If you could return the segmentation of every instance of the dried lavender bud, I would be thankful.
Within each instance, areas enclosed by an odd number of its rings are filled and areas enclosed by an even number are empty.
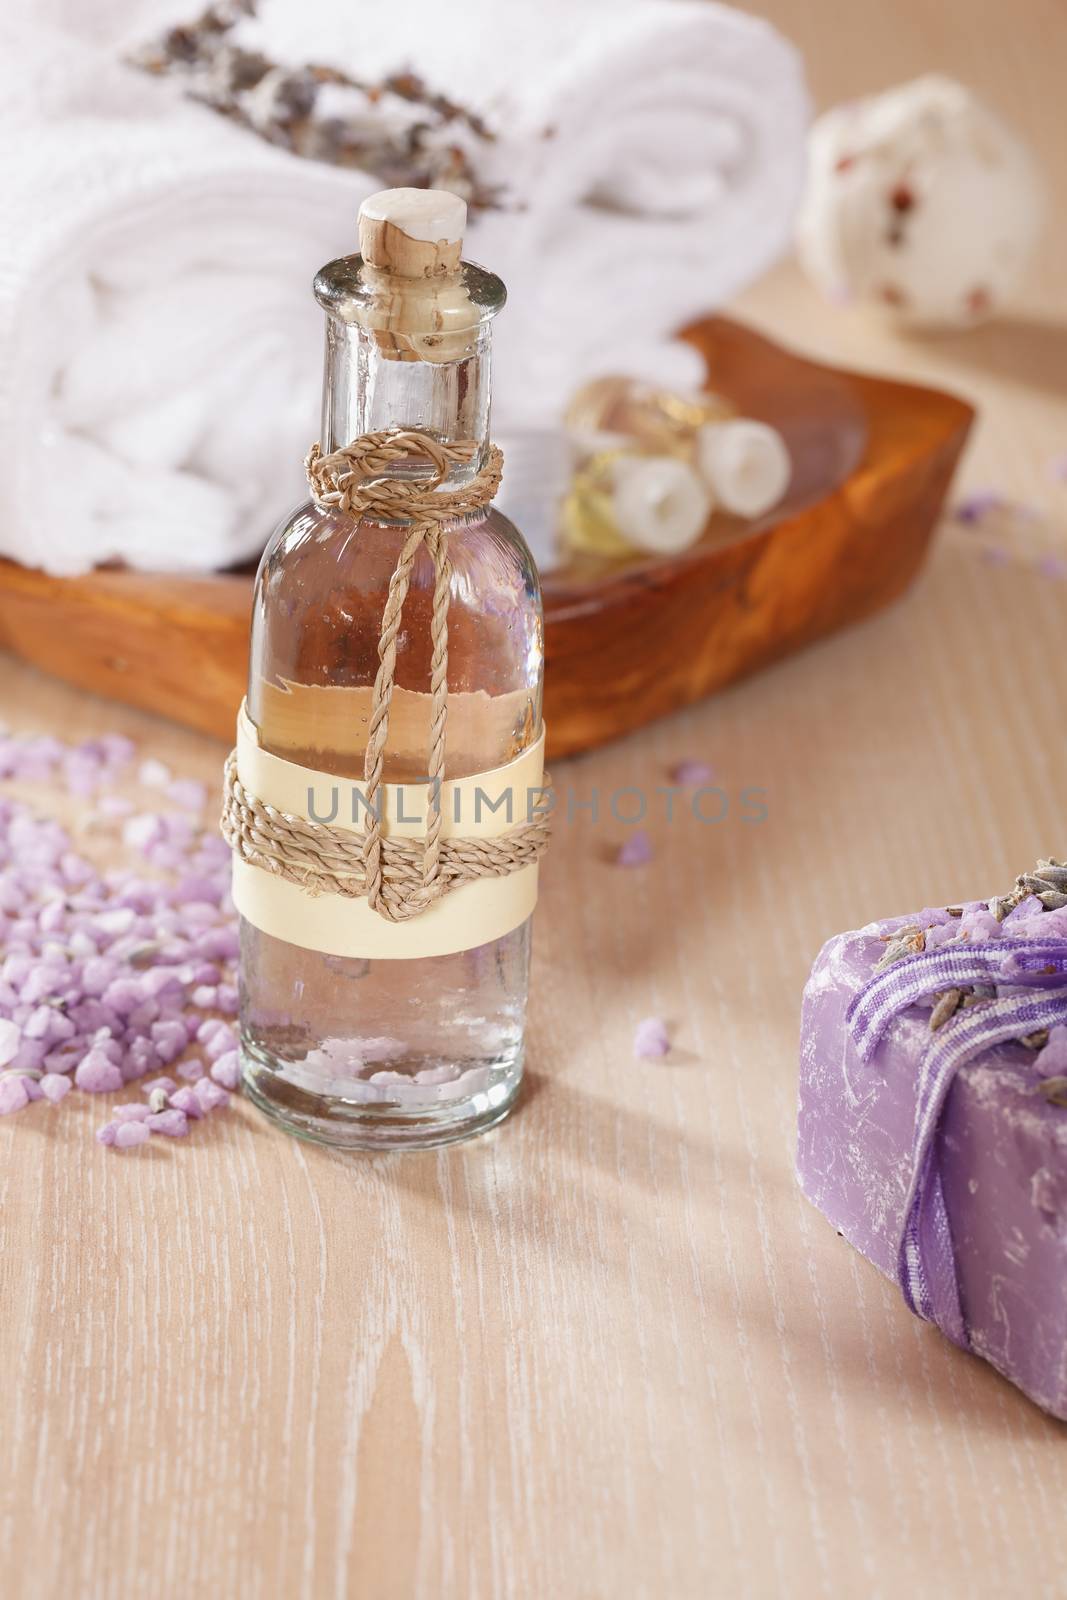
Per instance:
[[[964,991],[960,988],[952,988],[940,993],[936,998],[929,1022],[930,1031],[938,1031],[958,1010],[964,998]]]
[[[887,946],[874,971],[881,971],[906,956],[920,952],[925,948],[925,934],[917,925],[896,930],[892,935],[887,936]]]

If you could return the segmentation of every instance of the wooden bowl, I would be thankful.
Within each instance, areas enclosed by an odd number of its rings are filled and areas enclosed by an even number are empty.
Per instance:
[[[969,405],[941,392],[827,368],[805,360],[729,319],[714,317],[685,333],[707,360],[709,384],[748,414],[776,423],[788,439],[796,470],[785,503],[760,524],[713,525],[703,542],[676,558],[604,564],[574,562],[543,573],[546,632],[545,712],[551,757],[569,755],[627,733],[887,604],[904,590],[918,570],[974,414]],[[78,579],[59,579],[0,560],[0,646],[67,681],[230,740],[245,685],[252,575],[248,570],[192,577],[103,568]]]

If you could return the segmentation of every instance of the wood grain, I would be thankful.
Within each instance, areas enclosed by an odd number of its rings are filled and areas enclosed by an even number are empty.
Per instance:
[[[11,1600],[180,1600],[197,1593],[263,1600],[714,1600],[1062,1597],[1067,1577],[1058,1520],[1067,1492],[1067,1435],[983,1364],[951,1348],[801,1200],[792,1177],[799,988],[822,938],[874,915],[989,892],[1042,852],[1064,853],[1066,671],[1060,644],[1065,588],[1023,560],[994,566],[980,552],[1003,538],[948,530],[904,603],[616,746],[557,765],[556,780],[602,808],[561,827],[547,866],[536,942],[530,1088],[515,1118],[480,1143],[441,1154],[342,1160],[282,1138],[240,1106],[183,1146],[121,1159],[90,1141],[101,1109],[82,1100],[0,1121],[0,1573]],[[824,358],[956,388],[983,408],[965,476],[1043,508],[1047,535],[1067,554],[1067,490],[1046,473],[1047,456],[1066,447],[1062,205],[1049,234],[1047,271],[1017,318],[964,339],[908,343],[817,305],[790,267],[743,297],[743,315]],[[768,0],[758,6],[803,41],[821,94],[837,97],[939,64],[984,85],[1040,144],[1063,196],[1062,93],[1067,47],[1058,3],[902,0]],[[72,737],[119,725],[183,771],[214,774],[222,745],[68,689],[3,659],[0,715]],[[609,856],[626,831],[609,812],[613,788],[664,783],[673,760],[714,760],[733,807],[718,826],[653,810],[654,865],[622,873]],[[668,1017],[678,1049],[666,1064],[632,1060],[633,1025],[652,1013]],[[766,822],[742,824],[737,799],[743,786],[765,788]]]
[[[686,336],[703,354],[713,385],[745,415],[762,416],[783,431],[794,462],[793,482],[782,506],[754,526],[741,525],[672,559],[566,564],[543,574],[546,661],[545,710],[550,760],[595,747],[696,699],[895,599],[916,573],[971,422],[971,409],[947,394],[821,368],[724,317],[696,324]],[[0,560],[0,645],[62,678],[215,735],[229,738],[246,680],[253,575],[245,572],[191,578],[113,570],[62,580]]]

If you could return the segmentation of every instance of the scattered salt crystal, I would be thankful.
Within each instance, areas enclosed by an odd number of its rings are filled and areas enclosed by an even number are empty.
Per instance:
[[[8,1065],[18,1051],[21,1039],[21,1031],[15,1023],[7,1019],[0,1019],[0,1068]]]
[[[191,991],[190,1000],[192,1004],[200,1009],[210,1009],[216,1005],[217,997],[217,989],[209,985],[199,985]]]
[[[133,758],[136,748],[132,740],[124,735],[113,733],[106,733],[100,737],[99,742],[107,762],[114,767],[121,767],[127,765]]]
[[[122,838],[125,845],[129,848],[145,852],[162,841],[166,837],[162,818],[155,813],[140,813],[128,819],[122,830]]]
[[[236,930],[232,927],[221,927],[209,930],[198,939],[197,944],[198,953],[209,959],[224,960],[236,960],[239,953],[239,942]]]
[[[145,1143],[150,1138],[150,1130],[144,1122],[122,1122],[116,1127],[113,1141],[116,1148],[123,1149],[136,1147]]]
[[[33,969],[19,988],[20,999],[27,1005],[32,1005],[52,997],[58,982],[62,981],[62,971],[55,963],[44,962],[39,966]]]
[[[156,787],[161,788],[170,783],[172,779],[172,771],[167,765],[155,758],[150,758],[143,761],[138,770],[137,777],[140,784],[147,787]]]
[[[97,1141],[101,1144],[107,1146],[114,1145],[118,1126],[115,1122],[109,1122],[98,1129],[95,1136]]]
[[[72,1087],[70,1078],[64,1075],[55,1073],[46,1073],[40,1081],[40,1085],[43,1097],[54,1103],[59,1103]]]
[[[110,1092],[123,1088],[123,1078],[120,1069],[107,1059],[95,1046],[75,1070],[74,1081],[78,1087],[89,1092]]]
[[[670,1052],[670,1041],[666,1025],[662,1019],[657,1017],[649,1017],[639,1022],[634,1035],[634,1055],[639,1058],[662,1058]]]
[[[20,1074],[0,1078],[0,1115],[7,1115],[23,1109],[30,1102],[25,1079]]]
[[[145,1121],[149,1114],[149,1108],[144,1102],[131,1102],[115,1106],[112,1113],[114,1120],[119,1122],[136,1121]]]
[[[238,989],[235,985],[222,983],[218,985],[216,993],[216,1005],[219,1010],[230,1016],[235,1015],[238,1009],[239,1001]]]
[[[955,520],[966,525],[974,525],[980,523],[992,513],[1004,508],[1005,500],[1002,495],[992,489],[980,489],[962,497],[953,508],[952,514]]]
[[[230,1097],[227,1090],[209,1077],[205,1077],[196,1083],[194,1092],[201,1107],[205,1113],[228,1105]]]
[[[177,1087],[174,1079],[165,1075],[154,1078],[143,1083],[142,1088],[143,1092],[150,1095],[158,1090],[168,1094],[173,1092]]]
[[[63,1074],[71,1072],[85,1053],[85,1043],[79,1038],[75,1038],[50,1051],[43,1059],[42,1065],[46,1072],[54,1074]]]
[[[131,801],[123,796],[106,794],[101,796],[97,802],[97,811],[104,816],[110,818],[129,815],[134,809]]]
[[[45,1044],[38,1040],[31,1040],[24,1037],[19,1049],[9,1064],[9,1070],[25,1072],[30,1071],[37,1071],[41,1068],[47,1048]]]
[[[126,977],[118,977],[106,987],[101,997],[104,1002],[120,1016],[127,1017],[134,1012],[144,999],[143,987],[140,980]]]
[[[684,760],[675,765],[671,774],[673,783],[680,787],[695,787],[713,782],[715,770],[708,764],[698,760]]]
[[[618,850],[616,858],[616,865],[629,867],[647,864],[654,858],[651,838],[645,829],[638,829],[628,837]]]
[[[200,1102],[191,1087],[183,1087],[175,1092],[171,1097],[171,1103],[172,1107],[179,1109],[194,1118],[200,1118],[204,1114]]]
[[[127,1015],[126,1022],[128,1027],[137,1031],[148,1029],[156,1022],[160,1015],[160,1006],[154,999],[144,1000]]]
[[[150,1035],[161,1062],[166,1065],[175,1060],[189,1042],[189,1035],[184,1022],[177,1018],[159,1020],[151,1025]]]
[[[181,1063],[176,1069],[179,1077],[189,1082],[194,1083],[204,1077],[206,1070],[202,1062],[194,1058]]]
[[[207,800],[207,790],[203,783],[190,779],[177,779],[166,786],[166,796],[172,803],[192,812],[199,812],[203,810]]]
[[[204,1053],[209,1062],[213,1062],[223,1055],[237,1048],[237,1039],[232,1029],[228,1025],[222,1024],[204,1046]]]
[[[1059,1024],[1050,1029],[1047,1043],[1037,1055],[1034,1063],[1037,1071],[1042,1077],[1063,1076],[1067,1075],[1067,1025]]]
[[[181,1137],[188,1133],[188,1121],[186,1113],[177,1107],[170,1107],[149,1115],[146,1125],[151,1132],[171,1137]]]
[[[239,1055],[237,1050],[232,1050],[220,1056],[212,1065],[210,1071],[211,1078],[223,1087],[229,1090],[237,1089],[240,1079],[240,1070]]]

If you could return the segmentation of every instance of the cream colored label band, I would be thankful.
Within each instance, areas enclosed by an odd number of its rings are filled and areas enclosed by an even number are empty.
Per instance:
[[[338,956],[383,959],[409,959],[448,954],[485,944],[514,930],[533,912],[537,897],[537,864],[500,878],[481,878],[460,886],[406,922],[391,923],[369,908],[366,899],[327,894],[316,896],[234,856],[233,896],[237,912],[261,931],[300,947]],[[243,706],[238,720],[237,769],[242,786],[264,802],[291,815],[360,833],[367,814],[363,783],[305,767],[270,754],[260,747],[256,730]],[[538,741],[508,764],[486,772],[443,782],[440,797],[443,837],[497,837],[538,814],[543,774],[544,730]],[[429,784],[383,785],[379,793],[383,833],[391,837],[421,837],[432,796]]]

